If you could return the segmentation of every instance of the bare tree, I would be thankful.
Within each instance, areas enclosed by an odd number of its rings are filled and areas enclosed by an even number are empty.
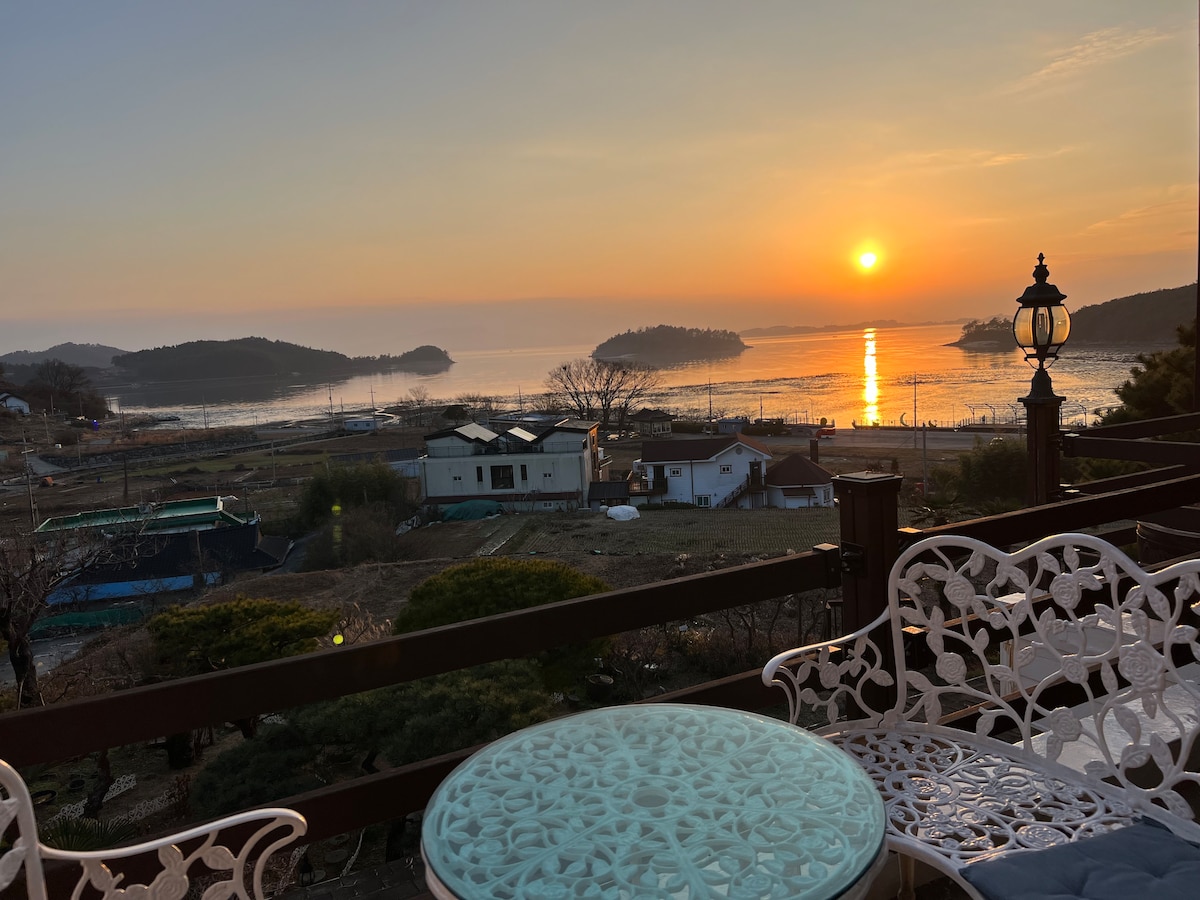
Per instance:
[[[455,402],[468,410],[472,419],[476,422],[490,420],[498,409],[495,396],[476,393],[462,393],[455,398]]]
[[[91,385],[90,381],[82,368],[55,358],[47,358],[35,367],[35,377],[37,382],[45,386],[56,395],[73,397]]]
[[[585,358],[579,358],[554,368],[549,372],[545,383],[548,390],[580,417],[586,419],[598,418],[605,427],[611,424],[614,412],[622,424],[634,403],[639,402],[659,384],[659,376],[656,370],[641,365]]]
[[[10,528],[0,535],[0,634],[7,642],[9,659],[15,679],[17,707],[42,705],[30,635],[33,626],[48,608],[48,598],[70,573],[65,535],[56,535],[45,543],[27,531]]]
[[[0,636],[7,642],[9,659],[15,679],[17,707],[42,705],[44,701],[39,688],[31,637],[33,626],[49,610],[51,598],[59,591],[69,591],[68,580],[90,569],[136,556],[141,542],[141,529],[137,528],[117,541],[110,540],[97,531],[88,529],[65,529],[44,534],[8,527],[0,531]]]
[[[429,389],[420,384],[409,389],[408,394],[410,404],[416,411],[418,424],[424,424],[426,408],[430,405],[430,401],[431,397]]]

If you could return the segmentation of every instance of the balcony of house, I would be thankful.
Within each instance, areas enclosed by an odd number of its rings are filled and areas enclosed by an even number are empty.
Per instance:
[[[667,491],[665,480],[655,481],[649,475],[639,474],[635,472],[630,477],[628,483],[630,497],[652,497],[664,495]]]
[[[16,711],[0,716],[1,755],[17,768],[51,765],[124,746],[150,744],[168,736],[269,715],[287,718],[289,710],[503,660],[526,658],[553,648],[646,629],[678,633],[700,627],[714,631],[768,603],[781,627],[767,640],[754,639],[752,657],[758,661],[658,693],[655,679],[642,678],[625,693],[629,702],[677,702],[780,714],[782,698],[761,681],[761,663],[775,652],[815,638],[849,632],[873,620],[880,609],[889,568],[902,546],[924,535],[953,534],[974,537],[999,547],[1021,545],[1058,532],[1092,531],[1119,546],[1136,544],[1138,519],[1200,501],[1200,459],[1194,446],[1172,465],[1119,482],[1083,487],[1060,502],[923,530],[897,527],[898,476],[861,473],[835,479],[841,513],[841,545],[824,544],[792,555],[435,628],[401,636],[126,690],[99,697]],[[294,808],[307,818],[306,847],[313,848],[351,836],[356,843],[371,829],[421,814],[440,782],[482,745],[462,748],[294,795],[272,797],[270,805]],[[394,886],[371,896],[424,896],[419,861],[411,848],[389,863]],[[303,847],[275,873],[280,891],[302,897]],[[819,591],[822,616],[806,622],[799,614],[801,595]],[[356,878],[344,855],[340,865],[322,864],[326,880]],[[1159,431],[1200,427],[1200,413],[1158,425]],[[589,697],[563,697],[564,708],[609,703],[613,698]],[[640,665],[624,677],[629,682],[644,674]],[[69,877],[52,866],[50,879]],[[1092,455],[1104,448],[1087,445]]]

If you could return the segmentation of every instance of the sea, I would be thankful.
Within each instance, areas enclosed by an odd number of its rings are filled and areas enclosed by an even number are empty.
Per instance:
[[[1018,348],[985,352],[950,346],[962,334],[959,324],[869,328],[745,339],[749,348],[736,357],[677,365],[660,370],[660,387],[645,403],[687,418],[742,416],[797,423],[825,421],[838,427],[868,424],[909,426],[915,423],[941,427],[1023,421],[1025,411],[1018,399],[1028,393],[1033,370]],[[219,427],[336,420],[411,402],[416,395],[428,407],[490,397],[496,406],[517,410],[535,409],[546,390],[546,375],[558,365],[591,354],[592,346],[564,345],[483,350],[447,350],[455,362],[448,370],[435,374],[387,372],[329,381],[270,378],[215,379],[115,386],[106,389],[113,412],[154,416],[176,427]],[[1066,346],[1050,370],[1055,392],[1064,396],[1063,425],[1080,427],[1092,423],[1097,413],[1118,404],[1115,388],[1129,378],[1138,354],[1172,346],[1165,343],[1160,347]]]

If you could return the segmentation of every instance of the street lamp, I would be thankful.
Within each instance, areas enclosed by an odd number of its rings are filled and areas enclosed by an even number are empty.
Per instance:
[[[1030,461],[1029,495],[1032,505],[1039,505],[1060,499],[1060,413],[1064,397],[1054,394],[1051,379],[1047,369],[1047,359],[1052,365],[1070,332],[1070,314],[1062,302],[1066,297],[1055,285],[1047,283],[1049,272],[1044,263],[1044,255],[1039,253],[1038,263],[1033,272],[1035,283],[1027,288],[1017,301],[1020,305],[1013,322],[1013,332],[1016,343],[1024,350],[1026,361],[1033,365],[1033,359],[1037,362],[1029,395],[1019,399],[1026,407],[1027,444]]]

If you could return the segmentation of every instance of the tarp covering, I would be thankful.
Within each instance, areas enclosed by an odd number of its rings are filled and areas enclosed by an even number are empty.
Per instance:
[[[608,508],[607,516],[611,519],[619,521],[627,521],[640,518],[640,513],[635,507],[628,505],[619,505]]]
[[[442,521],[456,521],[481,519],[501,513],[503,509],[502,505],[495,501],[475,499],[465,501],[446,507],[442,512]]]

